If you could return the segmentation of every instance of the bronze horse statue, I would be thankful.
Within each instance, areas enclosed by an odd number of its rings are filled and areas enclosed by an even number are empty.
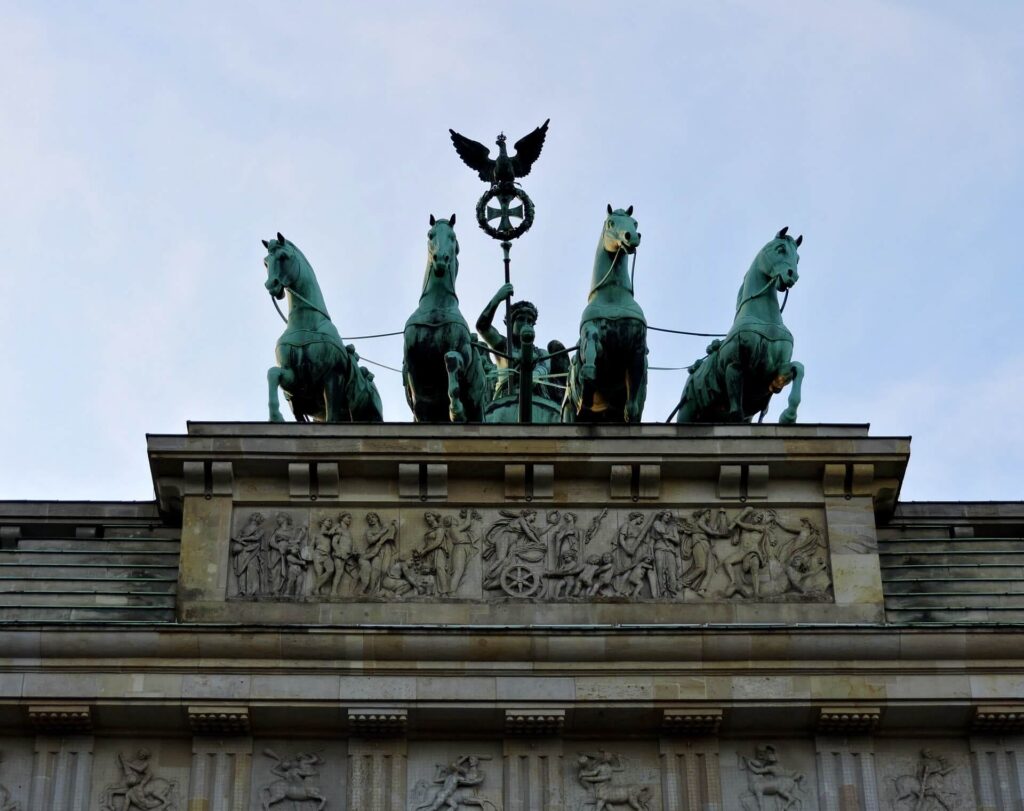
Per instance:
[[[427,266],[418,307],[406,322],[404,333],[403,376],[407,400],[417,422],[482,422],[490,392],[480,354],[472,342],[470,329],[460,310],[455,284],[458,273],[458,243],[454,230],[456,217],[454,213],[449,220],[429,218]]]
[[[640,422],[646,395],[647,375],[647,325],[643,311],[633,296],[633,285],[628,268],[629,256],[635,254],[641,238],[632,208],[613,210],[609,203],[595,257],[588,303],[581,318],[579,350],[571,363],[562,415],[562,422]]]
[[[284,391],[297,421],[353,422],[379,422],[383,420],[382,405],[371,373],[358,365],[358,357],[353,346],[344,344],[328,313],[312,267],[299,249],[278,232],[276,239],[262,242],[268,253],[264,261],[267,271],[266,288],[274,299],[288,298],[289,305],[286,329],[277,341],[275,353],[278,365],[268,370],[270,421],[283,422],[277,391],[279,387]]]
[[[677,422],[749,422],[756,413],[764,417],[771,397],[792,381],[787,408],[780,414],[779,423],[795,423],[800,400],[804,368],[802,364],[792,360],[793,336],[783,322],[778,292],[787,293],[798,281],[798,249],[802,242],[802,235],[793,239],[784,227],[757,255],[746,274],[738,294],[734,324],[724,339],[713,341],[708,348],[708,355],[691,366],[678,409]]]

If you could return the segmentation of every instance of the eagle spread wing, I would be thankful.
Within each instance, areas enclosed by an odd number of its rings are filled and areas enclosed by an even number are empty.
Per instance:
[[[529,174],[532,165],[540,155],[546,136],[548,126],[550,118],[540,126],[514,144],[516,153],[512,160],[516,177],[523,177]]]
[[[451,140],[457,152],[466,165],[478,172],[480,179],[486,182],[491,182],[495,161],[490,158],[490,150],[482,144],[466,137],[450,129]],[[543,135],[540,141],[543,142]]]

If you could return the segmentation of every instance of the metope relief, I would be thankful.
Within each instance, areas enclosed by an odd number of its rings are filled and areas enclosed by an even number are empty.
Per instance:
[[[410,811],[469,811],[469,809],[487,809],[487,811],[501,811],[501,804],[482,795],[485,778],[481,762],[491,758],[469,754],[461,756],[448,763],[436,764],[436,770],[432,782],[421,780],[417,782],[412,791],[413,803],[410,807]]]
[[[104,788],[100,798],[100,811],[177,811],[176,801],[177,783],[153,775],[150,761],[151,755],[148,749],[139,749],[134,756],[121,752],[117,756],[117,764],[121,774],[119,781]]]
[[[623,779],[619,774],[626,771],[625,757],[603,750],[593,753],[580,753],[576,761],[577,780],[587,795],[587,799],[579,806],[579,811],[586,811],[591,807],[596,811],[613,811],[617,809],[633,809],[637,811],[651,811],[652,790],[649,786]]]
[[[274,762],[269,771],[276,777],[259,788],[260,811],[270,811],[281,802],[280,810],[298,808],[299,803],[312,803],[318,811],[322,811],[327,805],[328,799],[315,781],[319,774],[318,768],[325,762],[318,754],[298,753],[291,757],[280,757],[272,749],[263,749],[263,754]]]
[[[920,753],[920,757],[913,770],[892,776],[888,782],[888,789],[892,811],[958,811],[964,807],[960,800],[960,792],[954,784],[956,768],[947,758],[931,749],[923,749]]]
[[[831,600],[831,579],[821,511],[811,510],[748,507],[635,510],[591,509],[499,509],[465,508],[382,510],[269,509],[236,510],[230,553],[229,599],[321,602],[340,601],[417,601],[656,602],[747,601],[822,602]]]
[[[0,782],[0,811],[20,811],[20,805],[17,801],[13,800],[11,792]],[[2,763],[2,755],[0,755],[0,763]]]
[[[746,772],[747,790],[738,797],[743,811],[785,811],[802,808],[805,800],[806,775],[781,765],[774,745],[757,746],[754,757],[739,756],[739,764],[741,771]]]

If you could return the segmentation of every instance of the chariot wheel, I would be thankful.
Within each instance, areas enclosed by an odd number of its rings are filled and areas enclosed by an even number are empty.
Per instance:
[[[542,579],[538,571],[521,564],[514,564],[502,572],[500,580],[502,588],[506,594],[512,597],[525,598],[531,597],[538,593],[542,584]]]

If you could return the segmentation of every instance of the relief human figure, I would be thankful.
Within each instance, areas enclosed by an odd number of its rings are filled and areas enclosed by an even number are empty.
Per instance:
[[[482,519],[480,513],[471,508],[464,508],[459,511],[458,520],[448,517],[444,520],[445,525],[451,544],[451,565],[450,594],[456,594],[462,582],[470,559],[477,550],[480,537],[476,526]]]
[[[314,595],[319,595],[324,587],[330,582],[335,571],[335,567],[331,552],[335,529],[334,519],[325,516],[319,523],[319,531],[315,536],[312,546],[312,559],[314,580],[312,591]]]
[[[396,596],[403,596],[412,592],[419,594],[429,594],[428,588],[424,586],[422,576],[417,572],[415,565],[400,557],[395,559],[391,566],[383,575],[381,583],[381,589],[384,593]]]
[[[916,774],[899,776],[893,780],[894,797],[893,804],[894,809],[904,809],[911,811],[953,811],[955,800],[955,793],[945,787],[945,778],[955,770],[947,759],[930,749],[921,750],[921,758]]]
[[[760,598],[760,572],[768,563],[768,553],[770,524],[766,521],[766,513],[747,507],[731,522],[732,532],[730,544],[738,548],[720,561],[729,579],[729,584],[723,593],[724,598],[738,594],[756,599]]]
[[[578,559],[581,549],[581,532],[577,525],[578,517],[575,512],[565,511],[561,516],[561,520],[554,532],[552,545],[555,557],[556,567],[561,568],[565,559]]]
[[[594,811],[602,811],[620,806],[625,806],[636,811],[649,811],[650,787],[631,784],[615,784],[614,779],[615,773],[625,771],[620,758],[604,750],[591,754],[580,753],[577,763],[577,779],[590,796],[585,805],[594,805]]]
[[[620,528],[616,538],[615,551],[616,575],[630,575],[645,561],[652,561],[650,566],[645,565],[641,567],[648,583],[652,597],[659,597],[658,583],[653,564],[654,554],[653,544],[650,535],[651,522],[646,522],[643,513],[635,511],[629,514],[627,522]]]
[[[268,594],[280,595],[283,591],[287,575],[285,557],[296,532],[292,516],[288,513],[280,512],[275,517],[275,527],[267,542],[267,571],[268,581],[264,590]]]
[[[333,526],[331,549],[334,571],[330,596],[336,597],[341,594],[343,582],[346,576],[365,588],[370,579],[370,565],[357,551],[351,534],[352,514],[344,511],[338,517]]]
[[[500,578],[506,567],[523,556],[529,559],[543,560],[546,555],[547,548],[545,543],[538,535],[536,524],[536,510],[525,509],[517,513],[506,510],[500,510],[501,517],[486,531],[486,546],[482,557],[490,562],[483,579],[484,588],[500,588]]]
[[[587,557],[584,567],[576,579],[576,583],[571,592],[571,596],[580,596],[584,593],[588,596],[607,596],[615,594],[614,583],[616,572],[616,568],[613,555],[609,552],[602,555],[591,555]]]
[[[413,811],[440,811],[445,808],[449,811],[459,811],[464,805],[479,808],[490,807],[493,811],[497,811],[496,805],[489,800],[478,796],[478,788],[484,781],[485,776],[479,767],[482,758],[472,755],[465,755],[448,764],[438,764],[434,783],[439,785],[433,798],[427,802],[415,807]]]
[[[705,595],[708,582],[714,574],[716,560],[710,538],[726,538],[730,536],[725,510],[720,508],[716,519],[712,519],[712,510],[708,508],[692,512],[692,521],[684,522],[683,529],[684,535],[680,549],[682,561],[687,565],[680,584],[701,596]]]
[[[804,775],[794,771],[787,770],[779,765],[775,747],[770,744],[756,748],[754,758],[739,756],[740,768],[747,771],[748,791],[741,795],[739,799],[745,811],[801,811],[803,803],[802,799]],[[769,797],[774,799],[773,805],[767,805],[765,800]]]
[[[270,771],[279,778],[267,784],[260,789],[260,797],[263,811],[271,811],[271,806],[286,800],[292,801],[293,806],[300,802],[313,801],[317,803],[317,811],[323,811],[328,802],[320,788],[308,784],[307,779],[319,775],[315,767],[325,763],[318,754],[300,753],[291,758],[281,758],[269,749],[265,749],[263,754],[277,761]]]
[[[230,548],[232,559],[232,566],[236,579],[238,595],[246,597],[256,597],[261,591],[264,581],[263,548],[265,531],[263,527],[265,518],[261,512],[255,512],[250,515],[241,532],[231,539]]]
[[[371,512],[366,515],[367,528],[364,534],[364,551],[362,557],[369,565],[369,577],[363,588],[363,594],[376,594],[380,589],[383,573],[390,568],[397,554],[396,543],[398,528],[398,521],[393,519],[388,525],[383,524],[378,513]]]
[[[304,596],[306,573],[309,562],[306,544],[307,532],[301,527],[296,537],[283,547],[283,564],[285,575],[285,580],[281,592],[282,596],[297,598]]]
[[[660,593],[664,597],[675,597],[680,591],[681,558],[679,524],[671,510],[664,510],[656,513],[648,530],[653,543],[653,562]]]
[[[423,566],[425,570],[433,575],[435,587],[435,593],[440,596],[447,596],[451,590],[451,549],[449,533],[443,524],[440,513],[434,512],[425,512],[424,519],[427,529],[423,537],[423,546],[414,553]]]
[[[170,811],[173,807],[173,794],[175,787],[173,783],[152,775],[150,759],[150,752],[146,749],[139,749],[134,758],[128,759],[123,752],[117,755],[118,764],[122,772],[121,785],[110,785],[104,791],[100,802],[102,811]],[[121,801],[115,803],[115,797],[120,797]]]

